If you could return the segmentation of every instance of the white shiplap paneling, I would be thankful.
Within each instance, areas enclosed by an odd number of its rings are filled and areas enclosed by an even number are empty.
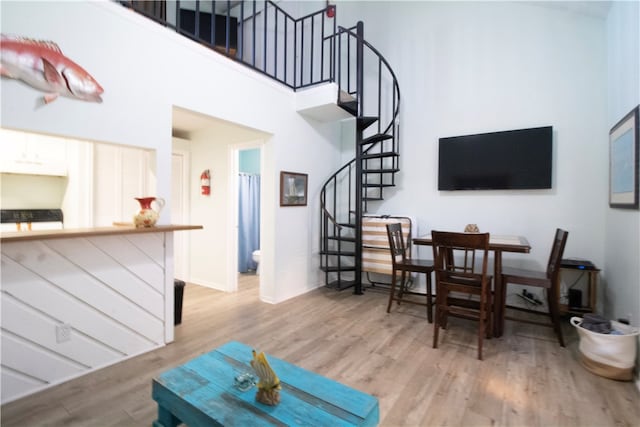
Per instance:
[[[104,238],[96,238],[97,245],[86,239],[59,239],[47,241],[46,245],[60,254],[74,264],[87,275],[93,277],[158,318],[162,318],[163,306],[163,298],[161,293],[154,290],[153,286],[148,284],[144,279],[133,274],[122,264],[102,251],[101,244]],[[148,263],[147,259],[139,254],[132,255],[127,264]],[[129,246],[122,245],[121,251],[126,252]],[[111,241],[108,236],[105,241]]]
[[[10,368],[16,371],[26,373],[31,376],[48,383],[55,381],[60,378],[69,377],[76,375],[87,368],[55,353],[50,352],[36,344],[25,340],[20,337],[16,337],[3,332],[1,337],[2,353],[2,365]]]
[[[171,311],[166,308],[165,257],[165,232],[136,235],[56,239],[38,241],[2,243],[1,283],[2,325],[0,332],[2,343],[1,375],[3,403],[140,353],[151,350],[165,344],[170,319],[164,319]],[[56,338],[56,326],[67,324],[71,327],[70,341],[58,342]]]
[[[158,244],[157,233],[147,235],[154,239],[150,240],[145,238],[129,240],[126,235],[91,238],[87,240],[95,245],[99,245],[101,250],[125,267],[129,272],[142,280],[161,294],[163,291],[164,270],[163,269],[162,260],[158,260],[155,252],[155,247],[163,248]],[[147,257],[149,262],[139,262]],[[152,251],[148,251],[145,247],[154,248]],[[137,245],[145,245],[142,248]],[[137,260],[133,264],[131,260]]]
[[[106,272],[106,268],[126,270],[126,267],[106,263],[101,266],[92,265],[93,270],[88,270],[62,255],[68,253],[72,258],[81,250],[85,251],[81,257],[86,258],[103,255],[98,246],[89,244],[83,239],[59,239],[47,241],[14,243],[3,248],[3,253],[15,260],[20,260],[20,264],[33,274],[33,279],[46,281],[50,285],[64,292],[69,297],[76,299],[104,315],[117,320],[128,328],[156,343],[161,342],[163,309],[162,295],[153,289],[162,283],[153,286],[142,285],[139,280],[126,280],[126,273],[120,273],[116,277],[125,277],[119,281],[113,278],[111,282],[100,281],[96,276],[111,276]],[[131,258],[131,262],[140,262],[140,258]],[[77,242],[77,248],[70,242]],[[62,254],[58,253],[55,249],[62,250]],[[104,272],[97,272],[100,268]]]
[[[56,327],[62,324],[55,321],[42,312],[38,311],[8,295],[4,295],[2,302],[2,330],[38,344],[48,350],[80,363],[88,367],[92,367],[104,365],[114,358],[120,357],[124,354],[106,346],[72,328],[70,341],[60,343],[56,342]],[[69,345],[72,340],[73,344]]]
[[[4,400],[6,396],[18,396],[26,394],[31,391],[45,387],[47,383],[14,371],[5,366],[2,366],[0,374],[1,387],[0,391]]]
[[[59,288],[2,254],[2,283],[3,299],[6,293],[37,310],[47,314],[58,322],[67,324],[98,341],[124,354],[138,353],[154,343],[132,330],[123,326],[119,319],[114,319],[79,300],[72,295]]]

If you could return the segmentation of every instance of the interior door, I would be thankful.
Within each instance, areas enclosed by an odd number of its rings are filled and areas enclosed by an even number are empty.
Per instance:
[[[188,167],[187,153],[175,152],[172,155],[172,168],[171,221],[174,224],[189,224],[187,199],[189,194]],[[188,232],[179,232],[174,234],[174,277],[189,282],[189,274],[188,261],[189,257]]]

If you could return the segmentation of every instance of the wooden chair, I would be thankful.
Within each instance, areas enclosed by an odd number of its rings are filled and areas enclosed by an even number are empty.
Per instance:
[[[543,312],[520,307],[508,306],[508,308],[524,311],[529,313],[546,315],[550,316],[551,324],[532,320],[513,317],[504,316],[505,319],[519,321],[546,326],[552,327],[556,334],[561,347],[565,346],[560,323],[558,300],[560,281],[559,273],[562,258],[568,236],[568,232],[561,229],[557,229],[547,265],[546,271],[526,270],[503,266],[502,273],[502,284],[506,287],[509,283],[534,287],[540,287],[546,290],[549,312]]]
[[[404,302],[426,306],[428,322],[432,324],[432,285],[431,274],[434,270],[432,261],[410,258],[410,248],[405,243],[400,222],[386,225],[392,261],[392,276],[391,287],[387,309],[387,313],[389,313],[393,301]],[[425,273],[426,277],[426,290],[425,294],[409,291],[406,289],[407,279],[407,274],[412,272],[419,273]],[[405,299],[405,295],[426,295],[426,302],[424,303],[411,299]],[[396,294],[397,271],[401,272],[400,288]]]
[[[439,331],[440,327],[446,328],[448,315],[478,321],[478,359],[482,360],[483,337],[490,338],[492,333],[492,296],[491,285],[492,277],[488,273],[489,233],[463,233],[432,231],[432,244],[434,253],[436,285],[436,303],[433,344],[433,348],[437,348]],[[481,265],[477,266],[475,261],[480,261]]]

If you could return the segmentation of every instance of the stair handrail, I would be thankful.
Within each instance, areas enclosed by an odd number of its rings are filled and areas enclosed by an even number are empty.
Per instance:
[[[338,85],[338,102],[340,102],[340,95],[342,88],[346,86],[345,92],[351,95],[355,93],[358,104],[357,118],[365,117],[365,106],[363,100],[363,93],[356,93],[350,89],[351,76],[347,75],[345,85],[342,73],[342,46],[341,37],[347,35],[347,58],[350,62],[354,60],[349,52],[351,39],[355,39],[362,47],[366,47],[369,53],[374,55],[379,60],[378,73],[378,133],[390,135],[393,140],[394,151],[398,143],[398,136],[395,132],[395,127],[397,123],[400,109],[400,92],[397,77],[386,58],[374,47],[355,32],[354,27],[346,28],[339,26],[335,35],[336,41],[332,42],[336,50],[336,81]],[[346,213],[349,223],[351,223],[352,202],[353,196],[351,189],[353,178],[351,174],[358,157],[357,156],[345,164],[327,179],[321,190],[320,245],[321,249],[327,246],[329,237],[326,233],[329,227],[333,227],[334,232],[341,233],[344,227],[340,222],[338,213],[337,198],[338,192],[337,185],[339,178],[344,176],[345,170],[350,171],[347,179],[349,187],[346,204]],[[387,72],[390,77],[391,96],[386,98],[391,100],[392,109],[388,123],[382,124],[382,94],[381,85],[383,72]],[[333,206],[328,206],[327,195],[330,190],[333,191],[334,199]],[[359,280],[360,274],[356,273],[355,293],[361,293]],[[375,149],[377,145],[373,144],[364,149],[361,154],[366,154]],[[355,190],[359,192],[360,197],[356,194],[355,199],[362,201],[362,188]],[[361,219],[356,217],[354,227],[361,227]],[[321,256],[321,268],[328,259]],[[351,64],[347,64],[346,68],[349,72]],[[356,259],[356,271],[359,264]],[[356,247],[356,254],[361,253]],[[343,209],[344,214],[344,206],[339,206]]]
[[[398,96],[395,99],[395,107],[394,112],[392,115],[392,119],[387,126],[381,133],[387,133],[393,125],[395,120],[399,114],[400,98],[400,92],[397,77],[386,58],[373,46],[363,38],[361,40],[362,44],[368,48],[372,52],[373,52],[384,65],[392,78],[393,90],[393,94]],[[356,39],[360,38],[355,31],[354,33],[355,26],[347,28],[338,25],[338,30],[335,36],[336,38],[345,33]],[[339,77],[336,77],[339,87],[341,87]],[[338,42],[338,48],[335,49],[340,50],[340,45]],[[340,52],[337,52],[338,58],[340,58]],[[340,75],[340,70],[336,72]]]
[[[396,102],[392,117],[386,128],[380,133],[385,133],[389,132],[396,121],[399,114],[400,98],[400,92],[397,78],[389,63],[379,51],[364,39],[362,39],[362,43],[366,46],[383,62],[391,76],[394,92]],[[352,163],[355,162],[355,158],[344,165],[329,178],[328,178],[323,187],[321,194],[324,192],[326,186],[339,174]],[[347,33],[353,37],[358,39],[358,35],[351,30],[353,29],[338,26],[338,33],[335,35],[338,36],[343,33]],[[364,151],[365,154],[374,148],[373,144]],[[338,87],[341,88],[340,83],[338,80]],[[340,58],[340,52],[336,53]]]

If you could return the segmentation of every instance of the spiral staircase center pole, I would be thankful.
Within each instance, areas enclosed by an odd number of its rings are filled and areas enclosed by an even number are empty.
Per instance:
[[[355,277],[354,294],[362,295],[362,224],[363,206],[362,163],[363,147],[362,143],[363,139],[363,127],[360,123],[360,120],[356,120],[356,158],[355,165],[356,169],[355,180],[355,190],[356,194],[355,205]],[[364,46],[363,21],[358,21],[356,28],[357,39],[356,56],[356,88],[358,100],[358,117],[363,117],[363,50]]]

